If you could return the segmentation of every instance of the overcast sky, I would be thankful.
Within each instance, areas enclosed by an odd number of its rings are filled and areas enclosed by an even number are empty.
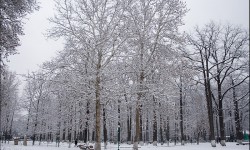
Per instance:
[[[63,46],[62,41],[56,41],[52,39],[47,39],[44,35],[46,31],[51,25],[47,19],[54,16],[54,4],[53,0],[39,0],[41,9],[26,17],[29,18],[25,20],[26,23],[24,27],[24,31],[25,35],[20,37],[21,42],[21,46],[17,48],[19,53],[19,54],[9,57],[9,61],[8,65],[10,70],[14,71],[18,74],[25,74],[28,72],[35,71],[39,68],[38,65],[40,65],[44,62],[51,59],[56,56],[56,52],[62,50]],[[190,10],[184,18],[185,22],[185,26],[183,28],[188,31],[189,31],[196,25],[202,26],[203,25],[211,20],[213,20],[222,23],[229,23],[241,26],[249,30],[249,0],[186,0],[187,8]]]

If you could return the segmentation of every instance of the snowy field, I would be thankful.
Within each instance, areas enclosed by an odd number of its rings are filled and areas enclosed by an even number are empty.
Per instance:
[[[179,145],[175,145],[172,143],[171,142],[169,146],[165,145],[161,145],[155,146],[150,145],[140,146],[139,150],[249,150],[249,145],[236,145],[236,143],[234,143],[228,142],[226,147],[223,147],[218,144],[217,144],[215,148],[211,147],[210,143],[201,143],[198,145],[189,143],[184,146]],[[73,143],[71,148],[68,148],[68,144],[66,143],[60,143],[60,147],[56,147],[55,145],[57,145],[55,143],[51,143],[47,144],[45,141],[45,143],[41,143],[41,145],[39,146],[37,141],[35,146],[32,146],[32,144],[29,140],[28,145],[29,146],[24,146],[20,144],[23,144],[19,142],[19,145],[14,145],[13,141],[12,141],[8,144],[1,143],[1,150],[81,150],[78,148],[73,146],[75,145]],[[120,146],[120,150],[132,150],[132,145],[122,144]],[[107,147],[108,150],[116,150],[118,149],[118,145],[113,144],[109,144]],[[104,149],[104,147],[101,148]]]

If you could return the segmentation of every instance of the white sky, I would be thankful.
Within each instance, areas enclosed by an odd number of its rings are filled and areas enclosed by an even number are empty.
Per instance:
[[[56,52],[62,50],[63,48],[62,40],[56,41],[52,39],[46,39],[45,35],[46,31],[50,26],[48,19],[49,17],[53,17],[54,13],[53,6],[54,8],[54,4],[53,0],[38,0],[41,6],[40,10],[35,12],[28,16],[27,15],[28,20],[25,20],[24,31],[25,35],[20,37],[21,42],[21,46],[17,48],[20,54],[18,54],[9,57],[9,61],[8,65],[10,70],[14,71],[18,74],[25,74],[29,72],[37,70],[42,63],[46,61],[51,59],[56,56]],[[184,18],[185,22],[185,26],[183,28],[189,31],[196,25],[202,26],[203,25],[211,20],[222,23],[231,23],[236,25],[240,25],[249,30],[249,0],[185,0],[188,8],[190,10]]]

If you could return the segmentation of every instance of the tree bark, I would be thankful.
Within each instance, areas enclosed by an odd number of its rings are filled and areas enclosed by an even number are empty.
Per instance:
[[[217,79],[218,93],[218,97],[219,101],[218,106],[219,122],[220,130],[220,139],[221,137],[220,143],[222,146],[226,146],[225,141],[225,129],[224,125],[223,110],[223,105],[221,90],[221,86],[219,77],[217,78],[218,80]]]
[[[141,66],[141,71],[139,77],[139,81],[140,85],[139,86],[139,90],[137,94],[136,110],[136,131],[134,139],[134,143],[133,148],[134,150],[138,150],[138,145],[140,133],[141,133],[140,128],[140,121],[141,105],[141,101],[140,103],[142,96],[143,84],[144,76],[143,63],[142,65],[143,59],[143,53],[141,52],[140,57],[141,64],[140,68]],[[142,46],[141,51],[144,49],[143,48],[143,43]]]
[[[218,120],[217,116],[219,115],[216,115],[216,127],[217,137],[217,141],[218,143],[219,133]]]
[[[210,134],[210,139],[212,147],[216,147],[215,139],[214,128],[213,114],[212,107],[211,91],[210,82],[209,83],[209,78],[207,78],[208,82],[207,80],[207,87],[206,91],[208,92],[206,92],[207,96],[207,102],[208,116],[209,120]]]
[[[89,113],[89,101],[87,101],[87,107],[86,105],[87,109],[86,107],[87,111],[86,112],[87,116],[86,125],[85,123],[86,127],[85,125],[84,136],[84,143],[88,143],[87,142],[89,139],[89,130],[88,125],[89,127],[88,123],[89,117],[88,119]]]
[[[35,143],[36,135],[37,123],[38,119],[38,115],[39,109],[38,111],[40,99],[38,98],[37,106],[36,109],[37,107],[35,121],[35,125],[33,133],[33,140],[32,145],[36,144]]]
[[[148,128],[149,124],[148,111],[147,109],[147,116],[146,129],[146,135],[145,140],[147,144],[149,141],[149,126]]]
[[[134,150],[138,150],[138,141],[140,130],[140,110],[139,105],[140,107],[139,102],[137,99],[136,110],[136,131],[134,139],[134,143],[133,148]]]
[[[95,135],[96,133],[95,140],[95,150],[101,150],[101,121],[100,123],[101,119],[101,109],[100,96],[101,88],[100,86],[101,80],[100,76],[101,64],[102,55],[100,51],[98,53],[98,58],[96,73],[95,89],[96,99],[96,122]]]
[[[163,134],[162,123],[162,116],[160,114],[160,141],[162,146],[164,142],[163,138]]]
[[[127,120],[127,133],[128,131],[127,136],[127,140],[128,144],[131,144],[131,129],[132,121],[131,123],[132,119],[131,121],[132,113],[132,109],[131,111],[132,108],[131,107],[127,110],[129,110],[129,114]]]
[[[203,55],[202,50],[200,50],[200,55],[201,59],[202,69],[204,81],[205,92],[206,96],[207,108],[209,123],[209,127],[210,137],[211,145],[212,147],[216,147],[215,141],[214,126],[213,118],[212,103],[211,89],[210,84],[209,72],[208,63],[209,60],[208,59],[207,48],[205,48],[205,58]]]
[[[142,115],[140,112],[140,135],[139,133],[140,137],[139,135],[139,140],[141,147],[143,144],[143,135],[142,130],[143,132],[142,119]],[[142,108],[142,105],[140,105],[140,108]]]
[[[232,87],[233,92],[233,96],[234,108],[235,121],[236,135],[236,139],[239,144],[242,144],[243,137],[243,133],[242,131],[240,119],[239,114],[238,101],[236,97],[237,97],[236,92],[236,90],[234,86],[235,84],[233,80],[234,79],[230,79],[232,80],[232,84],[233,88]]]
[[[131,124],[132,110],[131,111],[132,108],[131,107],[127,105],[127,113],[128,111],[127,116],[127,144],[129,144],[130,146],[131,142]],[[125,91],[124,97],[127,104],[128,102],[127,96]]]
[[[168,146],[169,146],[170,134],[170,129],[169,120],[169,116],[167,116],[167,123],[166,136]]]
[[[106,149],[107,143],[107,131],[106,124],[106,120],[105,107],[103,109],[103,127],[104,141],[104,149]]]
[[[95,144],[95,150],[101,150],[101,135],[100,137],[101,132],[100,128],[101,128],[100,118],[101,110],[100,112],[101,107],[100,100],[100,79],[99,70],[101,68],[97,67],[100,68],[97,70],[96,81],[95,87],[96,89],[96,129],[95,127],[96,131]]]
[[[183,125],[183,107],[182,96],[183,98],[182,93],[182,80],[180,77],[180,123],[181,137],[181,145],[184,145],[184,140]]]
[[[157,146],[157,119],[156,112],[156,108],[155,109],[154,107],[153,116],[154,114],[153,127],[153,145],[156,146]],[[153,95],[154,106],[156,107],[156,102],[155,98]]]
[[[200,131],[198,131],[197,136],[197,145],[199,145],[200,133]]]

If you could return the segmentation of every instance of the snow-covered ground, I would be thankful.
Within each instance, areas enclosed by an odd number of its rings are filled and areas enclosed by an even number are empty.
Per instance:
[[[171,142],[169,146],[165,145],[161,145],[155,146],[150,145],[140,146],[139,150],[249,150],[249,145],[236,145],[236,143],[227,142],[227,146],[223,147],[218,144],[217,144],[215,148],[213,147],[211,147],[210,143],[200,143],[199,145],[195,144],[191,144],[189,143],[183,146],[179,145],[175,145],[172,143]],[[56,147],[56,143],[51,143],[47,144],[47,142],[43,143],[40,144],[42,145],[38,145],[38,141],[33,147],[31,141],[28,142],[28,146],[23,146],[21,142],[19,142],[19,145],[14,145],[13,141],[10,141],[9,144],[1,143],[1,148],[0,150],[81,150],[77,147],[74,147],[74,144],[72,144],[71,148],[68,148],[68,144],[66,143],[60,143],[60,147]],[[132,145],[122,144],[120,146],[120,150],[132,150]],[[113,144],[109,144],[107,147],[108,150],[116,150],[118,149],[118,145]],[[104,149],[104,147],[101,148]]]

